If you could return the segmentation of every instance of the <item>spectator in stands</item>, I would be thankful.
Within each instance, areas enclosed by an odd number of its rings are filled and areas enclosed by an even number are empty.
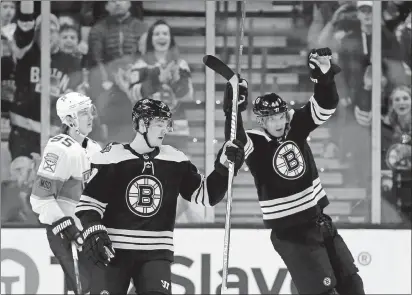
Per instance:
[[[363,87],[358,90],[353,102],[353,109],[356,121],[359,125],[367,127],[371,127],[372,113],[372,65],[369,65],[366,69],[363,78]],[[388,102],[391,85],[388,82],[385,64],[382,65],[381,86],[381,111],[382,115],[386,115],[388,108]]]
[[[132,67],[129,72],[119,71],[117,77],[116,82],[121,89],[127,94],[132,103],[144,97],[151,97],[155,99],[161,100],[168,104],[174,115],[174,126],[175,130],[168,136],[174,139],[173,135],[178,135],[189,136],[189,126],[183,109],[179,108],[179,104],[183,101],[193,100],[193,88],[189,66],[185,60],[181,58],[170,27],[164,20],[158,20],[149,28],[146,39],[145,53]],[[181,144],[186,141],[178,140],[180,142],[172,143],[184,149]]]
[[[315,2],[313,5],[313,16],[308,33],[308,48],[324,47],[325,46],[333,48],[338,48],[339,42],[345,34],[351,31],[354,26],[355,28],[358,22],[356,15],[356,7],[354,4],[355,1],[329,1],[325,2]]]
[[[412,8],[412,2],[408,1],[401,1],[394,0],[390,1],[382,1],[382,14],[385,25],[388,30],[394,33],[399,25],[404,23],[408,16],[411,12]]]
[[[60,28],[60,42],[59,46],[61,51],[74,56],[80,59],[87,52],[80,52],[78,47],[79,43],[79,33],[77,29],[74,25],[63,24]]]
[[[1,33],[10,40],[15,29],[16,23],[15,25],[14,20],[16,13],[16,6],[15,2],[11,1],[3,1],[1,2],[0,3],[0,21]]]
[[[412,45],[412,38],[411,40],[412,35],[411,24],[412,12],[410,11],[408,16],[404,22],[399,24],[396,28],[395,32],[397,39],[401,46],[402,58],[407,76],[411,77],[412,76],[411,72],[412,64],[412,54],[411,49]]]
[[[338,54],[340,62],[343,66],[342,71],[343,73],[337,82],[341,95],[348,103],[354,98],[357,90],[361,88],[362,78],[367,66],[371,61],[372,39],[372,1],[357,1],[357,15],[360,25],[357,29],[346,35],[342,39]],[[393,85],[403,85],[407,83],[407,80],[401,58],[401,53],[400,46],[396,39],[395,35],[390,32],[385,26],[382,26],[382,58],[388,69],[388,80]]]
[[[390,193],[385,195],[388,201],[398,208],[399,210],[407,219],[411,220],[412,200],[411,190],[412,184],[412,144],[411,97],[411,88],[403,86],[394,89],[390,96],[389,111],[387,115],[383,118],[382,131],[382,169],[390,169],[392,172],[392,185]]]
[[[384,123],[391,126],[393,129],[393,136],[394,140],[401,141],[404,134],[411,136],[412,134],[411,130],[412,126],[411,117],[411,91],[410,87],[401,86],[394,89],[389,97],[389,110],[388,114],[384,118]]]
[[[89,37],[89,46],[90,66],[95,66],[90,75],[91,92],[91,96],[96,98],[96,106],[99,112],[102,123],[106,125],[108,130],[108,137],[110,141],[126,141],[130,140],[134,133],[133,129],[130,128],[130,118],[122,115],[129,112],[132,105],[126,94],[120,90],[117,85],[113,85],[114,81],[114,74],[121,68],[125,69],[131,66],[140,55],[139,49],[139,43],[140,37],[146,32],[147,27],[143,22],[132,16],[130,12],[131,1],[108,1],[105,6],[109,15],[99,21],[92,27]]]

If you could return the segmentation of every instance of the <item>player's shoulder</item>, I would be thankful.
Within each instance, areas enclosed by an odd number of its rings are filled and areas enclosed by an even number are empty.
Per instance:
[[[69,155],[73,151],[71,150],[79,144],[72,138],[68,135],[61,133],[50,138],[47,143],[45,148],[45,152],[54,152],[62,155],[65,154]]]
[[[189,159],[184,152],[181,151],[176,148],[169,145],[161,145],[159,149],[159,154],[155,158],[167,161],[180,162],[189,161]]]
[[[87,137],[87,147],[86,147],[89,152],[94,153],[101,151],[102,149],[101,145],[97,142]]]
[[[266,132],[260,129],[248,129],[250,130],[246,130],[247,135],[251,138],[252,141],[260,141],[262,140],[267,141],[271,141],[271,139],[266,133]]]
[[[136,158],[136,156],[131,153],[126,149],[123,144],[115,142],[109,142],[104,148],[97,152],[92,155],[92,163],[96,165],[104,165],[115,164],[131,159]]]

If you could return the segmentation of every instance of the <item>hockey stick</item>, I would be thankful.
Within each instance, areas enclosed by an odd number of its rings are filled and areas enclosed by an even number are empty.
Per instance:
[[[83,294],[82,291],[81,281],[80,278],[78,253],[77,250],[77,246],[75,242],[72,242],[71,245],[72,253],[74,264],[74,272],[76,280],[77,294]]]
[[[238,50],[236,65],[236,73],[231,70],[228,66],[216,57],[211,55],[206,55],[203,59],[204,64],[222,76],[231,84],[232,90],[232,101],[231,124],[230,140],[236,139],[238,105],[239,79],[238,74],[240,74],[240,59],[242,55],[243,47],[244,27],[244,23],[246,11],[245,7],[247,2],[244,0],[242,3],[242,13],[240,25],[239,52]],[[221,294],[227,293],[228,266],[229,262],[230,238],[231,218],[233,187],[234,171],[234,163],[229,163],[229,170],[228,187],[225,222],[225,230],[224,243],[223,258],[222,281]]]

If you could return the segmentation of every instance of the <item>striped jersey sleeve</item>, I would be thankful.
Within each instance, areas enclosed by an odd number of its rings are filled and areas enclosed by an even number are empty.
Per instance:
[[[188,201],[204,206],[209,207],[211,206],[208,193],[205,179],[205,175],[199,172],[197,168],[189,161],[185,163],[187,167],[185,175],[184,180],[181,185],[180,189],[180,193],[183,198]]]
[[[78,217],[80,213],[91,210],[97,212],[102,219],[107,206],[109,198],[112,193],[112,188],[110,176],[110,164],[104,164],[98,163],[92,161],[92,165],[91,174],[83,192],[77,205],[75,212]]]
[[[335,112],[339,99],[335,83],[333,83],[326,85],[315,84],[315,88],[314,93],[306,104],[302,108],[289,111],[291,132],[300,134],[300,137],[305,138],[309,135],[309,133],[326,122]]]
[[[39,219],[41,223],[50,224],[64,216],[64,214],[57,204],[56,199],[59,198],[71,203],[75,202],[82,190],[82,183],[81,179],[72,178],[70,150],[59,142],[53,142],[53,137],[45,147],[42,158],[31,193],[30,200],[33,211],[39,214]]]

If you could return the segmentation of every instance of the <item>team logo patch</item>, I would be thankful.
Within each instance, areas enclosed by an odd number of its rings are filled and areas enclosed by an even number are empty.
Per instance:
[[[296,144],[292,141],[286,141],[279,146],[276,151],[273,158],[273,167],[277,174],[283,178],[290,180],[294,180],[297,179],[303,175],[306,169],[305,161],[301,152]]]
[[[130,211],[136,215],[143,217],[150,217],[154,215],[159,211],[161,204],[163,196],[163,190],[161,182],[155,177],[150,175],[142,175],[135,178],[131,181],[127,187],[126,192],[126,202]]]
[[[104,153],[109,152],[111,149],[113,144],[111,143],[108,144],[99,152]]]
[[[57,162],[59,158],[56,154],[52,153],[48,153],[44,156],[44,160],[43,169],[46,171],[54,173],[57,165]]]
[[[40,178],[40,182],[39,186],[45,190],[50,191],[52,185],[51,181],[48,180],[43,178]]]

